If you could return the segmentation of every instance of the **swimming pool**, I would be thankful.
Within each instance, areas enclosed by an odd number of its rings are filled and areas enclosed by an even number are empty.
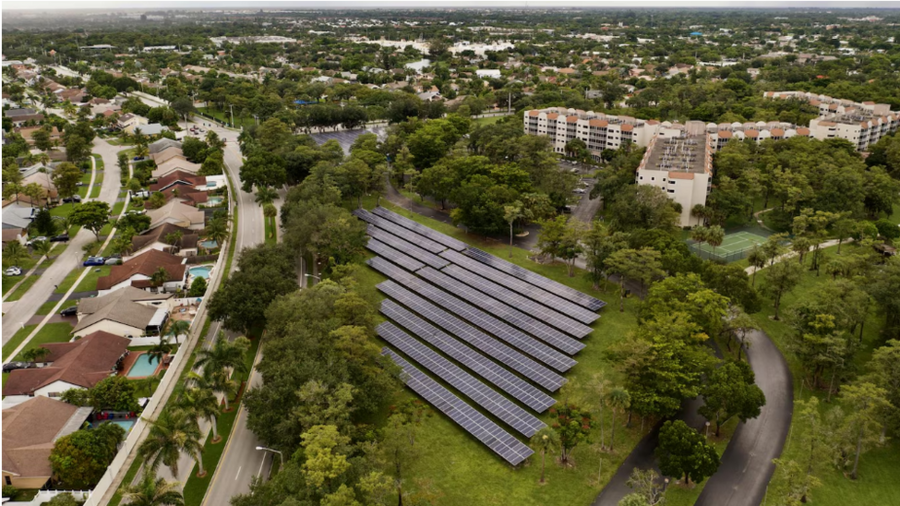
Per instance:
[[[213,197],[208,197],[207,203],[212,206],[216,206],[220,204],[224,201],[224,197],[220,196],[211,196]]]
[[[190,272],[191,277],[201,277],[205,279],[209,279],[210,272],[212,268],[208,266],[201,266],[197,267],[193,267],[189,269],[189,274]]]
[[[199,244],[202,247],[208,249],[213,249],[218,247],[218,245],[217,241],[213,240],[207,240],[203,241],[200,241]]]
[[[128,372],[126,376],[130,378],[152,376],[159,365],[159,363],[155,358],[151,364],[149,354],[143,353],[138,356],[136,360]]]
[[[136,421],[134,420],[109,420],[102,423],[110,423],[118,425],[124,429],[127,434],[134,425],[135,425]]]

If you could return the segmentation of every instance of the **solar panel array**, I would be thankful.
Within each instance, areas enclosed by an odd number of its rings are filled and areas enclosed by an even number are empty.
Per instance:
[[[509,305],[520,309],[548,324],[553,326],[577,338],[583,338],[594,330],[590,327],[528,298],[490,281],[457,265],[450,265],[439,271],[461,281],[477,289],[481,292]]]
[[[407,290],[395,282],[389,280],[377,285],[378,289],[432,322],[501,363],[535,382],[550,391],[555,391],[566,382],[565,378],[521,353],[482,332],[474,327]]]
[[[525,436],[530,437],[547,425],[521,407],[495,391],[428,347],[389,322],[384,322],[378,326],[377,331],[380,336],[408,357],[435,374],[445,382],[483,407],[489,412]]]
[[[392,279],[398,282],[414,292],[436,304],[440,307],[461,317],[502,340],[559,371],[565,372],[577,363],[574,359],[529,336],[496,318],[473,306],[458,299],[391,264],[379,258],[370,259],[370,265]]]
[[[596,312],[607,304],[603,301],[595,298],[524,268],[499,258],[476,248],[469,247],[465,252],[466,255],[496,269],[538,286],[547,291]]]
[[[382,300],[381,312],[386,316],[447,355],[529,407],[540,413],[555,404],[555,400],[535,386],[437,328],[390,299]]]
[[[512,324],[564,352],[571,355],[584,349],[584,344],[532,317],[491,297],[481,293],[469,286],[429,267],[417,272],[421,277],[465,300],[478,302],[478,306],[487,312]]]
[[[463,242],[453,238],[398,214],[379,206],[372,211],[375,215],[379,216],[406,228],[457,251],[465,251],[469,246]]]
[[[375,215],[363,209],[356,209],[353,214],[370,224],[382,229],[398,237],[414,244],[432,253],[439,253],[447,248],[443,245],[420,235],[390,221]]]
[[[508,274],[502,272],[455,251],[449,250],[440,253],[442,257],[473,272],[493,281],[545,305],[554,308],[583,323],[590,324],[600,316],[582,307],[543,290],[533,285]]]
[[[436,408],[445,414],[512,465],[518,465],[534,453],[531,449],[478,411],[396,354],[388,349],[384,349],[382,353],[390,357],[404,372],[406,384],[414,391]]]
[[[577,340],[593,332],[588,324],[600,317],[594,311],[605,306],[605,302],[471,247],[462,242],[379,206],[372,212],[360,209],[352,213],[368,224],[368,248],[377,255],[367,263],[390,279],[376,287],[389,297],[382,301],[381,311],[390,321],[378,325],[378,334],[400,353],[386,347],[382,353],[391,357],[405,372],[405,380],[410,388],[514,466],[522,462],[534,452],[500,426],[412,364],[414,362],[520,434],[530,437],[546,425],[512,399],[540,414],[556,403],[541,387],[553,393],[567,381],[560,375],[578,363],[571,357],[586,346]]]
[[[439,269],[449,264],[449,261],[418,247],[418,246],[370,224],[367,231],[369,236],[403,252],[428,265]]]
[[[426,266],[425,265],[409,256],[381,242],[374,238],[370,238],[366,247],[381,257],[385,258],[401,266],[410,271],[416,271]]]

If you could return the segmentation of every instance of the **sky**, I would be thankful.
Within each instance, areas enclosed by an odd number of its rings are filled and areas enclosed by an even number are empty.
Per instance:
[[[481,8],[496,7],[519,8],[546,8],[585,7],[598,8],[671,7],[736,8],[818,8],[827,9],[850,8],[900,8],[900,1],[805,1],[801,0],[781,1],[735,1],[669,0],[590,1],[568,0],[549,1],[545,0],[436,0],[357,0],[335,1],[250,1],[246,0],[232,1],[213,0],[207,1],[194,0],[186,1],[86,1],[42,0],[38,2],[39,8],[35,9],[36,1],[4,0],[2,10],[77,10],[96,9],[109,10],[188,9],[238,9],[242,8],[281,9],[296,9],[359,8],[363,9],[418,8]]]

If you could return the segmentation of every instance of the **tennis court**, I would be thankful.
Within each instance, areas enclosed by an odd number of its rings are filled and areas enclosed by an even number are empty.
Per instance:
[[[690,241],[690,249],[703,258],[710,258],[717,259],[729,262],[744,258],[754,246],[766,242],[766,238],[762,236],[746,231],[742,231],[734,233],[728,234],[724,237],[723,243],[715,248],[706,243],[700,244]]]

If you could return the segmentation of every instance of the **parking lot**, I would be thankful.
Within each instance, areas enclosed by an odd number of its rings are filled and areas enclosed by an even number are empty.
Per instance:
[[[338,141],[345,153],[349,153],[350,148],[355,140],[361,135],[368,133],[375,133],[381,141],[386,134],[385,126],[374,126],[366,129],[349,130],[332,132],[318,133],[310,135],[315,141],[319,145],[323,144],[329,140],[333,139]]]

